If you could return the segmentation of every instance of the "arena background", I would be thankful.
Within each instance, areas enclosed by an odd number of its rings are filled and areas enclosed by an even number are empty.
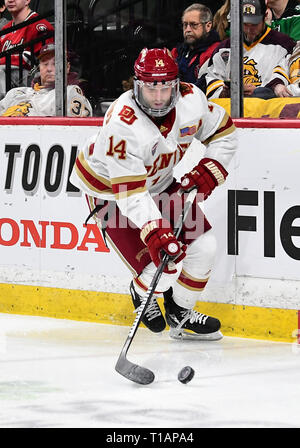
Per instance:
[[[105,247],[100,233],[94,223],[84,227],[87,210],[84,198],[68,180],[75,157],[86,138],[100,129],[105,104],[122,93],[122,82],[131,76],[132,63],[142,46],[173,46],[181,37],[180,18],[182,10],[192,2],[182,1],[97,1],[67,1],[67,30],[68,48],[74,52],[72,63],[85,83],[86,93],[93,106],[95,118],[74,120],[57,118],[31,119],[1,118],[0,169],[0,252],[0,312],[37,315],[130,325],[134,317],[128,290],[130,274],[115,254]],[[297,97],[286,100],[277,99],[266,101],[249,99],[245,101],[244,119],[235,120],[239,135],[239,150],[234,162],[234,169],[228,180],[205,204],[205,209],[214,227],[219,243],[218,260],[199,309],[203,312],[221,317],[223,334],[275,340],[293,341],[298,337],[299,281],[299,197],[298,192],[299,140],[299,105]],[[31,0],[31,8],[46,16],[54,24],[54,1]],[[203,148],[195,143],[176,171],[178,176],[196,161]],[[230,100],[216,100],[230,113]],[[216,11],[223,2],[203,2]]]

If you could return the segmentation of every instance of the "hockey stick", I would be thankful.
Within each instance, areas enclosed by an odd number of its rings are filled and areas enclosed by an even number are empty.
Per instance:
[[[162,260],[156,271],[144,298],[140,306],[137,310],[137,314],[122,349],[115,367],[115,370],[126,378],[139,384],[146,385],[152,383],[155,377],[154,373],[150,370],[146,368],[133,363],[127,359],[127,353],[130,346],[150,301],[156,288],[162,274],[166,266],[170,259],[169,255],[165,253],[162,258]],[[188,196],[181,214],[174,228],[174,234],[177,238],[181,231],[184,222],[197,193],[197,189],[195,188],[189,192]]]

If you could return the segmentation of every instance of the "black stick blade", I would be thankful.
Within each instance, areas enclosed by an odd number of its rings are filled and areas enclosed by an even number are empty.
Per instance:
[[[120,358],[115,366],[115,370],[120,374],[126,378],[134,382],[142,385],[146,385],[151,384],[154,380],[155,376],[153,372],[148,369],[138,365],[131,362],[125,358]]]

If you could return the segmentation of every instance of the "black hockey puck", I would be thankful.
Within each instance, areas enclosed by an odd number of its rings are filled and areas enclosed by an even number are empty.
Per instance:
[[[195,372],[193,368],[189,366],[186,366],[182,368],[178,375],[178,379],[181,383],[186,384],[192,380],[194,376]]]

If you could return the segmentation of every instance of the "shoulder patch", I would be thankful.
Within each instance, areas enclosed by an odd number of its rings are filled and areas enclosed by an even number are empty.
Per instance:
[[[129,125],[131,125],[135,122],[134,121],[138,119],[133,108],[129,107],[131,106],[124,105],[122,109],[119,113],[118,115],[122,118],[119,118],[124,122]]]
[[[47,31],[48,28],[47,27],[44,23],[38,23],[36,26],[36,30],[39,32],[43,33]]]

